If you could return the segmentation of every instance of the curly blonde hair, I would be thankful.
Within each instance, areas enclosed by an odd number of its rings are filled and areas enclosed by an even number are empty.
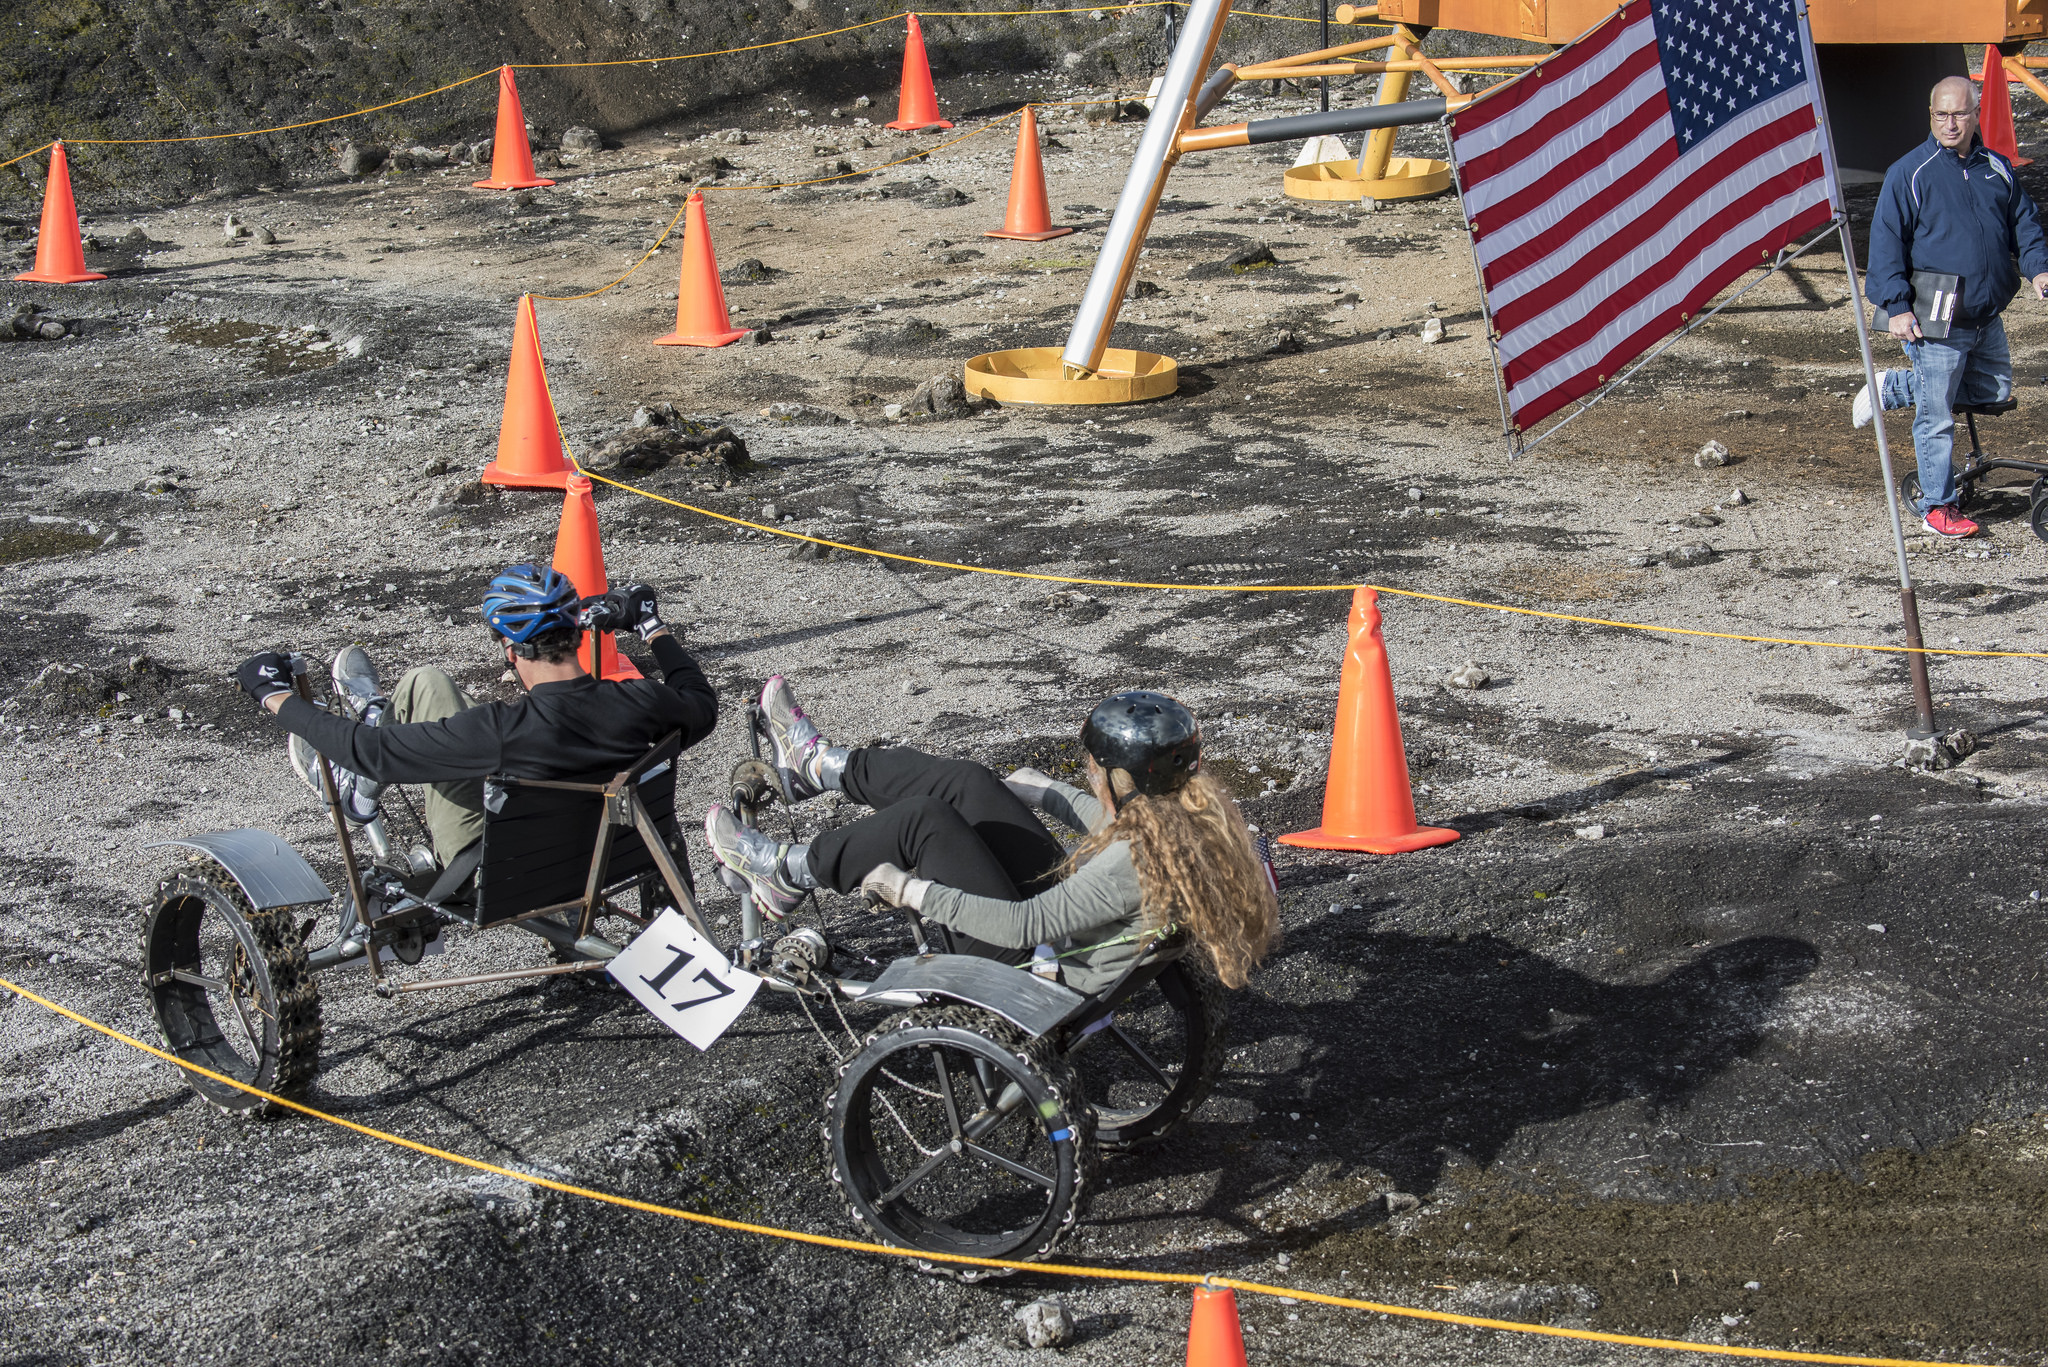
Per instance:
[[[1203,950],[1219,980],[1228,988],[1241,988],[1278,936],[1278,901],[1236,802],[1220,784],[1198,772],[1179,791],[1159,796],[1137,796],[1128,774],[1116,769],[1108,776],[1117,797],[1117,818],[1081,840],[1061,872],[1064,877],[1117,839],[1129,841],[1143,896],[1141,922],[1154,929],[1171,924],[1185,929]]]

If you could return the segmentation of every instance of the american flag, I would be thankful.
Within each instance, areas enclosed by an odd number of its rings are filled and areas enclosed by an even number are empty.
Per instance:
[[[1817,110],[1821,100],[1798,0],[1629,0],[1602,24],[1530,72],[1489,92],[1451,118],[1452,139],[1513,426],[1519,432],[1611,379],[1633,358],[1691,318],[1725,286],[1835,215]]]

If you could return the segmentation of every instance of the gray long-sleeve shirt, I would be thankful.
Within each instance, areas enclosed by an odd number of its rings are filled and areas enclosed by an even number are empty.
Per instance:
[[[925,895],[920,914],[987,943],[1017,949],[1046,944],[1063,951],[1100,944],[1103,948],[1062,960],[1061,980],[1078,991],[1096,993],[1109,985],[1130,966],[1141,948],[1132,933],[1141,930],[1142,891],[1127,841],[1114,841],[1068,877],[1041,894],[1018,903],[982,897],[936,883]],[[1110,819],[1108,811],[1094,796],[1070,785],[1054,781],[1035,804],[1040,811],[1084,835]]]

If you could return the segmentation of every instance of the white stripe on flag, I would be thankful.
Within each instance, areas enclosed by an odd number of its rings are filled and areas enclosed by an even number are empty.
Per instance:
[[[1633,22],[1607,48],[1581,66],[1558,77],[1547,71],[1539,78],[1534,70],[1516,79],[1540,83],[1543,88],[1510,113],[1472,128],[1469,132],[1455,134],[1458,159],[1466,161],[1493,150],[1550,119],[1560,107],[1594,87],[1644,46],[1655,44],[1654,29],[1646,5],[1643,17]]]
[[[1754,107],[1723,126],[1661,171],[1643,190],[1654,198],[1662,197],[1699,166],[1724,152],[1731,144],[1810,103],[1810,89],[1804,82]],[[1483,268],[1504,253],[1539,235],[1546,228],[1576,212],[1584,212],[1584,206],[1630,169],[1618,155],[1608,163],[1616,173],[1605,183],[1595,184],[1582,180],[1582,193],[1558,196],[1538,210],[1488,231],[1477,239],[1478,255]],[[1640,210],[1618,210],[1604,218],[1631,217]],[[1643,145],[1640,139],[1630,149]],[[1632,202],[1643,199],[1639,193]]]
[[[1665,88],[1662,69],[1653,69],[1642,74],[1597,113],[1578,123],[1534,154],[1514,163],[1465,192],[1467,218],[1476,218],[1492,206],[1547,178],[1554,168],[1607,134],[1626,114],[1641,107]],[[1578,199],[1597,193],[1639,161],[1659,142],[1676,137],[1669,114],[1648,128],[1645,133],[1592,170],[1597,178]],[[1574,198],[1560,189],[1549,203],[1554,204]]]
[[[1818,179],[1764,207],[1745,222],[1732,226],[1712,247],[1696,256],[1692,268],[1610,320],[1600,332],[1577,348],[1512,385],[1508,391],[1509,407],[1517,411],[1602,362],[1622,341],[1636,333],[1661,314],[1677,306],[1700,278],[1726,269],[1790,219],[1811,206],[1829,202],[1825,179]]]
[[[1530,328],[1540,328],[1547,337],[1575,318],[1595,311],[1640,271],[1669,257],[1689,235],[1718,212],[1768,180],[1818,156],[1818,131],[1810,130],[1742,164],[1716,184],[1705,189],[1653,235],[1585,283],[1574,294],[1537,317],[1516,325],[1503,336],[1499,349],[1505,358],[1519,353],[1513,341]],[[1538,262],[1493,285],[1488,294],[1489,308],[1497,315],[1505,306],[1567,274],[1592,250],[1667,196],[1670,191],[1654,183],[1593,223]],[[1688,157],[1668,169],[1684,167]]]

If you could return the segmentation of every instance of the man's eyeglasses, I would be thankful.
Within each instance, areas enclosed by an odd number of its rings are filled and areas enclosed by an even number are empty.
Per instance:
[[[1930,111],[1931,120],[1946,123],[1959,124],[1968,120],[1973,115],[1968,111],[1960,112]]]

